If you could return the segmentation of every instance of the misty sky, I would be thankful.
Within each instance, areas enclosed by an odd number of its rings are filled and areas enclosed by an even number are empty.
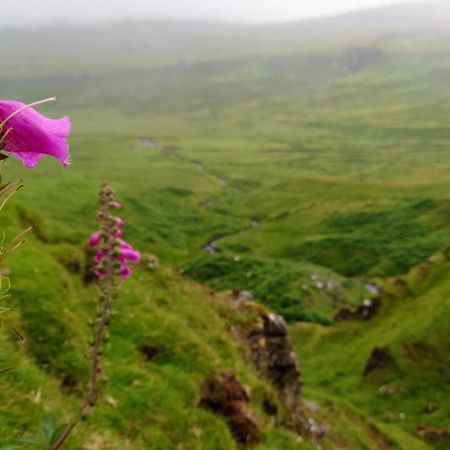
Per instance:
[[[0,25],[8,25],[37,23],[41,24],[52,22],[107,21],[134,18],[156,17],[160,18],[189,19],[214,19],[230,21],[258,22],[287,21],[307,17],[328,15],[355,9],[362,9],[368,7],[398,3],[402,1],[382,0],[13,0],[0,0],[1,9],[0,20]],[[431,2],[434,0],[421,0],[425,2]]]

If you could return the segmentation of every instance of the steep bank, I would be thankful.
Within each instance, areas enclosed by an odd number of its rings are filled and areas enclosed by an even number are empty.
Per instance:
[[[267,410],[268,399],[277,399],[276,388],[269,379],[261,376],[249,358],[247,348],[233,336],[232,327],[248,323],[226,300],[197,284],[185,281],[168,268],[152,272],[142,266],[132,279],[122,286],[111,328],[110,341],[104,352],[105,371],[101,395],[89,418],[79,425],[67,445],[67,449],[132,450],[184,448],[193,449],[229,450],[238,447],[225,418],[205,410],[200,403],[200,387],[208,377],[226,371],[232,371],[246,390],[262,438],[256,449],[314,449],[312,443],[291,430]],[[40,434],[42,425],[48,415],[54,415],[58,423],[69,420],[76,411],[87,379],[89,344],[93,311],[95,307],[95,289],[82,283],[83,265],[82,252],[75,246],[62,241],[43,242],[33,237],[28,245],[8,260],[13,286],[9,319],[26,339],[24,344],[19,344],[13,334],[2,331],[1,366],[15,369],[1,376],[0,429],[3,445],[14,445],[20,437]],[[385,439],[360,417],[349,433],[349,422],[326,405],[318,410],[307,412],[319,423],[327,422],[330,431],[321,442],[325,449],[344,442],[351,448],[357,448],[359,442],[370,442],[369,448],[379,448],[377,441]]]
[[[448,403],[450,372],[449,346],[450,342],[450,284],[448,275],[450,271],[449,250],[435,254],[403,276],[386,279],[381,285],[380,306],[372,317],[340,321],[329,328],[311,324],[296,324],[291,328],[296,350],[302,362],[303,376],[311,382],[305,387],[306,395],[316,395],[334,400],[338,397],[373,419],[382,422],[387,429],[393,426],[403,429],[412,436],[418,436],[428,445],[440,449],[449,448],[450,442],[448,438],[450,408]],[[403,445],[403,448],[420,448]]]

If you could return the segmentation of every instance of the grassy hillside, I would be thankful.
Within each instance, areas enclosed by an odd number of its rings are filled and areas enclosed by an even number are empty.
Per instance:
[[[308,395],[322,395],[326,398],[351,400],[353,405],[366,412],[369,416],[400,427],[414,435],[418,426],[436,426],[448,429],[448,390],[449,368],[448,351],[450,336],[448,325],[450,319],[448,274],[449,263],[448,252],[437,254],[412,270],[405,277],[386,280],[384,287],[384,302],[380,314],[369,322],[359,323],[342,323],[326,329],[317,325],[297,324],[292,328],[297,350],[304,363],[305,377],[312,382],[307,388]],[[367,363],[375,347],[386,349],[392,359],[387,361],[379,361],[372,371],[365,373]],[[438,448],[447,448],[448,442],[435,442]]]
[[[311,448],[296,443],[295,437],[270,425],[262,410],[261,403],[265,395],[271,395],[271,387],[259,379],[245,359],[245,354],[228,332],[228,310],[199,286],[184,282],[170,271],[165,269],[153,274],[141,269],[136,273],[132,282],[123,284],[110,331],[111,339],[104,353],[104,371],[101,400],[89,418],[79,426],[66,447],[73,449],[160,449],[185,448],[231,449],[236,447],[224,421],[199,407],[200,385],[209,376],[221,370],[234,370],[241,381],[252,390],[253,404],[265,426],[265,441],[258,448]],[[15,368],[0,378],[2,396],[0,430],[3,444],[16,444],[18,438],[38,434],[48,415],[56,417],[59,425],[72,419],[78,408],[88,373],[88,340],[96,296],[94,287],[83,288],[78,270],[77,249],[66,243],[43,244],[33,239],[25,250],[8,260],[13,273],[12,312],[9,318],[27,339],[23,345],[8,339],[1,351],[1,367]],[[155,349],[156,356],[148,362],[142,349],[145,345]]]
[[[448,428],[448,345],[447,262],[443,256],[424,280],[414,270],[449,245],[450,91],[449,4],[416,4],[290,24],[256,27],[194,23],[141,22],[89,27],[0,30],[9,43],[0,57],[0,96],[27,101],[57,94],[58,106],[41,110],[51,115],[70,114],[74,126],[71,140],[72,166],[66,170],[48,160],[32,171],[24,171],[17,160],[6,163],[8,177],[23,176],[26,186],[1,218],[9,237],[30,222],[38,224],[31,242],[8,261],[13,286],[9,319],[28,338],[21,348],[5,331],[0,366],[18,368],[2,377],[0,428],[10,443],[27,431],[35,433],[47,412],[66,418],[75,410],[87,375],[86,358],[94,289],[82,287],[80,268],[84,244],[94,225],[97,186],[105,179],[115,187],[123,204],[128,238],[139,250],[159,255],[165,269],[151,274],[142,269],[123,287],[106,357],[109,381],[105,385],[105,399],[73,439],[72,448],[187,448],[233,448],[234,444],[222,420],[197,407],[199,385],[208,373],[231,368],[254,391],[253,405],[262,418],[265,439],[260,449],[309,448],[280,427],[273,427],[261,408],[265,385],[247,363],[242,350],[227,331],[234,315],[191,278],[219,290],[237,288],[252,291],[256,298],[287,317],[293,325],[293,333],[303,369],[306,395],[320,404],[319,419],[332,423],[324,448],[429,449],[412,436],[418,424]],[[341,307],[355,308],[373,295],[365,286],[375,281],[387,291],[380,314],[370,322],[330,324]],[[395,365],[364,378],[361,373],[374,347],[388,347]],[[145,362],[137,349],[146,339],[163,350],[155,361]],[[395,280],[411,270],[405,291],[395,286]],[[399,389],[392,395],[380,396],[379,387],[392,384]],[[423,412],[428,402],[440,404],[434,413]],[[213,244],[213,254],[204,251]]]
[[[200,386],[206,378],[223,370],[232,370],[251,393],[251,403],[263,432],[263,442],[255,449],[312,449],[316,447],[281,426],[275,426],[273,417],[266,414],[263,404],[268,398],[276,399],[273,387],[258,376],[247,359],[245,347],[233,338],[229,328],[245,321],[230,304],[230,300],[211,295],[209,289],[183,280],[171,270],[165,268],[152,272],[142,266],[120,290],[120,298],[116,302],[109,342],[104,353],[104,371],[99,402],[88,418],[79,425],[66,445],[68,449],[206,449],[237,449],[224,420],[200,407]],[[50,244],[33,238],[24,249],[10,258],[8,265],[13,274],[12,310],[7,317],[20,331],[27,340],[21,344],[13,333],[3,329],[0,366],[14,368],[0,377],[2,397],[0,426],[3,448],[34,448],[20,443],[22,437],[41,437],[43,427],[54,418],[58,426],[72,419],[79,406],[88,374],[88,337],[91,331],[92,315],[96,308],[94,286],[82,286],[81,277],[80,250],[67,242],[55,241]],[[333,406],[325,402],[319,411],[308,413],[320,421],[326,421],[329,431],[321,443],[327,450],[342,445],[352,448],[380,448],[381,443],[390,443],[400,449],[402,442],[420,443],[404,434],[389,433],[345,405]],[[148,357],[145,348],[153,349],[152,358]]]

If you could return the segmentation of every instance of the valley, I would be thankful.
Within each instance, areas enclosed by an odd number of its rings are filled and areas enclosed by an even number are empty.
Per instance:
[[[231,370],[251,392],[251,402],[264,436],[254,449],[388,449],[417,450],[449,448],[450,412],[450,294],[450,197],[450,31],[444,19],[450,17],[448,4],[436,15],[434,8],[404,5],[380,8],[374,21],[362,11],[336,17],[279,25],[249,26],[203,23],[140,22],[90,27],[57,27],[0,30],[10,44],[2,50],[0,81],[2,97],[30,101],[56,94],[59,103],[41,108],[48,115],[70,114],[73,125],[70,168],[62,170],[55,161],[43,161],[37,169],[27,172],[16,159],[7,160],[3,178],[23,178],[25,187],[3,213],[2,228],[9,237],[31,222],[37,225],[26,246],[6,260],[11,280],[8,319],[26,338],[24,345],[11,333],[3,329],[0,367],[16,368],[0,377],[0,449],[32,448],[17,443],[23,435],[37,432],[48,413],[65,420],[73,412],[88,375],[87,361],[95,288],[83,284],[85,244],[95,224],[98,187],[103,180],[114,186],[123,205],[127,239],[144,254],[157,254],[162,268],[150,271],[143,263],[121,288],[110,342],[105,352],[107,375],[103,400],[66,448],[76,450],[238,449],[224,419],[199,406],[200,386],[207,376]],[[231,331],[246,323],[230,296],[232,291],[248,291],[256,302],[285,318],[301,371],[306,414],[327,429],[319,440],[301,437],[264,410],[266,397],[275,397],[274,388],[249,362],[248,353]],[[376,300],[380,306],[369,319],[334,320],[343,309],[353,312]],[[147,361],[140,350],[143,345],[158,349],[155,358]]]

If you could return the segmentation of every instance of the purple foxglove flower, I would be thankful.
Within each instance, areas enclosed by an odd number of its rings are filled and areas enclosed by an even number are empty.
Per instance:
[[[123,279],[125,279],[129,277],[132,273],[132,271],[129,266],[125,265],[123,265],[120,272],[120,277]]]
[[[123,227],[125,222],[124,221],[124,220],[118,217],[116,219],[116,226],[120,228],[122,228]]]
[[[106,270],[102,269],[98,269],[94,271],[95,275],[100,278],[103,278],[107,276],[108,274],[108,272]]]
[[[44,155],[49,155],[55,157],[66,167],[69,163],[69,148],[67,140],[71,130],[71,123],[69,117],[64,117],[60,119],[50,119],[23,103],[17,101],[5,100],[0,100],[0,119],[2,127],[0,134],[4,140],[4,150],[11,153],[14,156],[22,160],[25,167],[31,168],[36,166]]]
[[[139,262],[140,258],[140,254],[138,251],[131,249],[122,249],[121,253],[121,257],[125,260],[131,261],[136,263]]]
[[[118,230],[114,232],[113,235],[113,236],[117,238],[121,238],[123,235],[123,234],[122,230]]]
[[[121,239],[119,239],[119,244],[121,249],[132,249],[131,245],[126,242],[125,240]]]
[[[102,262],[106,255],[106,252],[102,250],[100,250],[95,253],[94,259],[96,263],[96,264],[100,264]]]
[[[88,245],[94,247],[96,246],[100,243],[101,239],[100,234],[99,232],[94,232],[91,236],[88,242]]]

